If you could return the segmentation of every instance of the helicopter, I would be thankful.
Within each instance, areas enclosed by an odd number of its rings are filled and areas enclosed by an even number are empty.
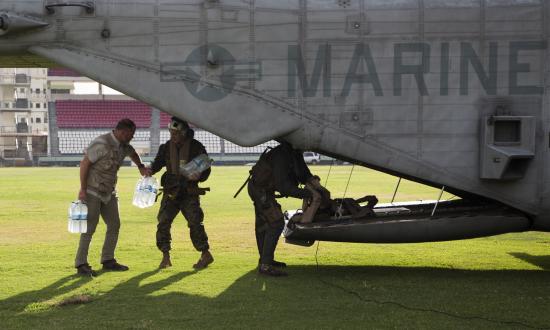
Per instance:
[[[547,0],[279,0],[188,0],[173,2],[146,0],[106,1],[22,0],[0,0],[0,67],[66,67],[242,146],[254,146],[274,139],[287,141],[297,148],[316,152],[454,193],[461,200],[385,205],[374,208],[375,217],[341,216],[328,221],[296,226],[286,233],[288,241],[307,244],[317,240],[352,242],[379,242],[400,243],[460,239],[531,230],[550,231],[550,107],[548,93],[550,10]]]

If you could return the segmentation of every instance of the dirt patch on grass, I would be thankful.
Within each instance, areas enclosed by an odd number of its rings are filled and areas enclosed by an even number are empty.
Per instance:
[[[75,305],[86,304],[92,302],[92,296],[88,295],[77,295],[75,296],[69,297],[62,300],[56,303],[55,306],[60,307]]]

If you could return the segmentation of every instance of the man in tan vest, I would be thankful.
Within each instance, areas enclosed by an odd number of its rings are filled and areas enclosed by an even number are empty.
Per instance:
[[[80,165],[80,177],[81,187],[78,196],[79,200],[86,201],[88,208],[88,232],[81,235],[75,262],[78,275],[95,276],[95,272],[88,263],[87,258],[90,243],[101,215],[107,227],[101,258],[104,270],[115,271],[127,271],[128,267],[118,263],[113,255],[117,244],[120,225],[118,206],[118,198],[116,192],[117,173],[125,158],[129,156],[137,166],[142,176],[149,176],[151,171],[143,165],[139,156],[129,143],[132,139],[137,127],[131,119],[121,119],[112,132],[99,136],[91,142]]]

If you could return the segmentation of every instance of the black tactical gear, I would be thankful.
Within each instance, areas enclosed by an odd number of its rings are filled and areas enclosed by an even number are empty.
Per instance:
[[[171,166],[170,150],[178,150],[184,146],[173,146],[171,140],[160,146],[159,151],[151,167],[153,173],[160,171],[164,166],[168,170],[162,175],[161,182],[164,192],[157,219],[158,223],[156,236],[157,246],[162,252],[168,252],[171,248],[171,235],[170,231],[172,223],[177,214],[181,212],[187,221],[193,246],[199,251],[205,251],[209,249],[208,238],[203,225],[204,214],[200,206],[200,200],[199,195],[204,194],[205,189],[198,187],[198,183],[194,181],[190,181],[178,173],[174,173],[174,169]],[[207,154],[203,145],[198,141],[192,138],[194,132],[189,129],[187,138],[188,148],[185,155],[186,161],[190,160],[202,154]],[[199,182],[203,182],[207,180],[210,174],[211,170],[207,169],[200,175]]]
[[[283,196],[288,196],[298,198],[308,198],[312,196],[308,190],[299,188],[299,183],[304,184],[313,176],[304,161],[301,152],[292,148],[290,144],[283,142],[282,144],[262,155],[259,161],[251,170],[251,178],[248,184],[248,193],[254,204],[255,212],[255,228],[257,245],[260,256],[260,265],[271,265],[274,260],[274,254],[279,238],[284,227],[284,217],[280,205],[275,198],[275,190]]]

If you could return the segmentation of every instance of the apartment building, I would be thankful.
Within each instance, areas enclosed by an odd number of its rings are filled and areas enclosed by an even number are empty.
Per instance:
[[[47,69],[36,68],[14,69],[2,68],[0,72],[0,159],[11,159],[21,163],[32,161],[35,156],[45,154],[47,150],[48,120],[48,105],[50,94],[48,90]]]

